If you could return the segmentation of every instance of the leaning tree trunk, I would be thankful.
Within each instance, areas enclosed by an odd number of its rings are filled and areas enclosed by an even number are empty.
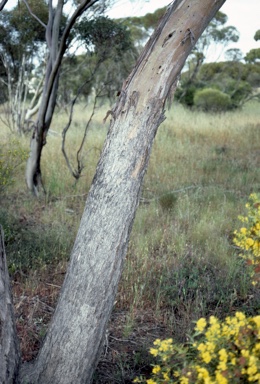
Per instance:
[[[82,384],[90,383],[102,348],[102,341],[114,302],[118,283],[122,272],[124,258],[137,206],[142,182],[147,166],[153,141],[159,125],[164,119],[164,108],[166,99],[184,64],[186,58],[197,40],[209,22],[225,0],[176,0],[168,8],[158,27],[147,44],[133,71],[124,85],[116,108],[108,113],[112,116],[110,128],[88,197],[78,233],[72,253],[70,264],[63,286],[58,304],[43,345],[35,362],[21,371],[21,382],[39,384]]]

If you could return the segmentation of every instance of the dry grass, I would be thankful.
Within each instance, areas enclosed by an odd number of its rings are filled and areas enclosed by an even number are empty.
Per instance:
[[[104,379],[102,369],[104,364],[116,365],[118,377],[113,382],[128,382],[126,378],[122,379],[122,371],[127,372],[125,377],[132,378],[147,355],[143,353],[142,345],[159,335],[173,335],[176,340],[183,341],[193,327],[193,323],[198,317],[213,314],[222,317],[239,309],[249,313],[257,313],[259,308],[259,290],[251,286],[247,272],[232,243],[232,233],[239,224],[236,216],[242,213],[249,194],[260,190],[260,114],[259,105],[252,103],[240,111],[218,115],[206,115],[202,113],[188,111],[177,105],[167,114],[167,119],[160,128],[154,144],[149,166],[144,182],[141,202],[137,212],[110,329],[109,353],[102,359],[96,382],[111,382]],[[77,183],[71,177],[61,154],[61,132],[66,123],[66,114],[56,114],[52,128],[58,135],[49,135],[47,145],[44,150],[42,163],[47,196],[42,201],[32,200],[26,191],[23,175],[25,164],[15,169],[12,183],[1,198],[0,220],[6,232],[6,247],[13,284],[19,331],[23,341],[23,351],[25,360],[33,357],[50,317],[47,306],[54,307],[58,292],[57,286],[61,285],[67,262],[75,237],[89,187],[90,187],[107,129],[102,120],[107,109],[103,108],[95,117],[88,134],[83,156],[85,164],[83,175]],[[66,147],[70,158],[75,166],[75,153],[83,133],[88,114],[87,108],[77,107],[74,123],[69,133]],[[8,144],[10,137],[6,129],[1,129],[0,138]],[[123,352],[111,352],[122,344],[122,340],[130,341]],[[21,138],[21,147],[27,149],[29,138]],[[141,353],[137,360],[133,359],[133,351]],[[29,318],[31,322],[26,323],[25,318]]]

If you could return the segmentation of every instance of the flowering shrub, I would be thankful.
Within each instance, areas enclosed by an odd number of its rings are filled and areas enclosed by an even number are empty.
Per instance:
[[[13,180],[14,170],[27,158],[28,154],[25,150],[23,150],[17,140],[13,140],[7,148],[6,147],[4,152],[2,148],[0,150],[0,192],[2,192],[8,184],[9,185]]]
[[[189,384],[189,383],[212,384],[218,384],[260,382],[260,316],[250,317],[247,318],[242,312],[238,312],[232,317],[228,317],[221,323],[216,317],[211,316],[208,321],[204,318],[199,319],[196,325],[192,343],[187,347],[179,346],[174,344],[172,339],[164,340],[155,339],[154,347],[150,349],[150,353],[158,359],[158,364],[153,366],[151,378],[147,380],[141,377],[134,380],[135,383],[145,383],[149,384],[170,383]]]
[[[194,383],[201,384],[260,383],[260,316],[247,317],[241,312],[237,312],[233,317],[229,316],[222,322],[212,315],[208,320],[202,318],[197,321],[192,343],[185,347],[181,345],[174,344],[172,339],[163,340],[157,339],[154,343],[154,347],[150,349],[150,353],[159,361],[152,369],[152,377],[147,380],[142,377],[134,379],[134,383],[160,384],[167,383],[190,384]],[[243,225],[239,230],[234,232],[234,242],[243,252],[240,256],[246,260],[248,265],[253,266],[253,285],[260,281],[260,195],[251,194],[246,205],[247,211],[247,216],[238,216]]]
[[[257,284],[260,280],[259,271],[260,273],[260,196],[254,193],[249,196],[249,201],[246,205],[247,211],[248,211],[247,216],[239,216],[240,221],[245,225],[239,229],[241,230],[234,232],[234,243],[244,252],[239,255],[247,261],[247,264],[252,266],[252,271],[253,285]]]

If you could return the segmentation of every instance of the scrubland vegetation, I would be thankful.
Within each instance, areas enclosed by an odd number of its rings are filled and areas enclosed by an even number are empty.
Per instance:
[[[245,205],[250,194],[260,190],[260,111],[258,102],[252,102],[245,105],[243,109],[219,114],[206,114],[200,111],[193,112],[177,104],[166,112],[167,119],[160,127],[155,141],[136,216],[122,276],[109,328],[103,355],[96,374],[96,383],[128,383],[141,374],[149,374],[152,357],[147,353],[154,340],[171,337],[175,342],[186,343],[198,318],[214,316],[221,320],[238,312],[253,316],[259,314],[260,294],[258,286],[252,286],[250,272],[233,241],[234,231],[242,226],[237,217],[246,213]],[[44,198],[32,200],[26,188],[24,180],[25,156],[28,151],[29,137],[23,137],[16,142],[6,127],[1,126],[0,179],[1,196],[0,221],[3,226],[9,270],[12,281],[18,331],[21,339],[24,360],[33,359],[38,349],[55,306],[88,192],[109,124],[102,122],[108,108],[103,106],[94,117],[87,138],[83,160],[85,165],[81,178],[75,183],[68,170],[61,152],[61,132],[67,122],[65,113],[56,113],[52,127],[52,133],[47,136],[48,145],[44,148],[42,162],[46,194]],[[67,152],[72,162],[76,154],[88,116],[88,110],[83,105],[77,107],[74,121],[67,138]]]

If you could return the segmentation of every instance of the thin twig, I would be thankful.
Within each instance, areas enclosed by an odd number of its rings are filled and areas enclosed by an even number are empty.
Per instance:
[[[69,118],[68,122],[64,128],[62,132],[62,152],[64,156],[67,165],[70,172],[77,181],[80,175],[78,171],[74,170],[73,169],[66,152],[65,145],[67,131],[68,131],[71,125],[72,120],[73,116],[74,108],[76,102],[86,84],[90,83],[93,79],[101,63],[101,60],[99,60],[96,65],[89,78],[79,87],[75,96],[71,103]],[[93,117],[92,115],[91,118]]]

